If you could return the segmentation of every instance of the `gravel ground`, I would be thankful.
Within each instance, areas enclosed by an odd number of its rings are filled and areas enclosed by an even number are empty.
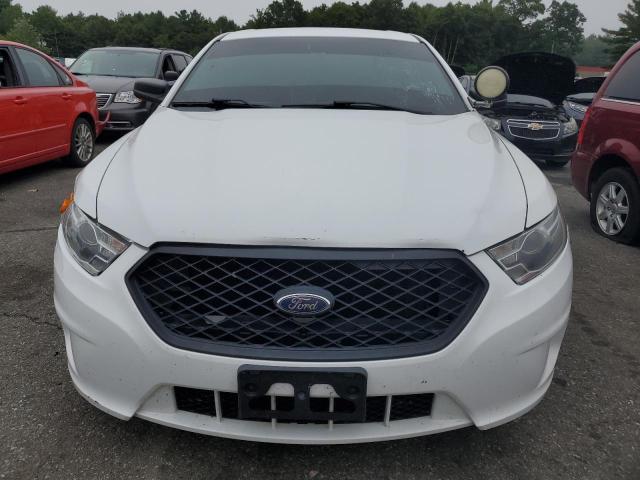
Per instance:
[[[439,435],[385,443],[344,446],[308,447],[269,445],[226,440],[174,430],[138,420],[122,422],[93,408],[75,392],[67,372],[63,336],[53,307],[52,262],[60,202],[72,189],[76,171],[54,162],[0,177],[0,380],[0,478],[23,479],[43,478],[236,479],[423,478],[446,479],[640,479],[640,249],[615,244],[595,235],[589,227],[587,203],[572,189],[567,168],[546,171],[558,194],[571,230],[575,264],[574,308],[553,383],[545,399],[531,414],[502,427],[484,432],[471,428]]]

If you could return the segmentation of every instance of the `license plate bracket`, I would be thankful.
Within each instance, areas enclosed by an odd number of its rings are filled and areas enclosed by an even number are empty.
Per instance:
[[[360,367],[327,369],[321,368],[290,368],[243,365],[238,369],[238,415],[240,419],[253,420],[269,420],[273,419],[285,421],[314,422],[326,422],[330,421],[356,423],[365,422],[366,412],[367,371]],[[295,393],[285,409],[271,409],[272,405],[265,406],[262,401],[273,384],[291,384]],[[325,405],[319,400],[310,398],[311,388],[315,385],[330,385],[340,398],[336,400],[338,407],[332,412],[318,408],[318,404]]]

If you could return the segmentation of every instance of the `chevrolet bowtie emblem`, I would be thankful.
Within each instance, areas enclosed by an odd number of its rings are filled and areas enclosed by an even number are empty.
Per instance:
[[[526,127],[529,129],[533,131],[538,131],[543,129],[544,127],[542,124],[538,123],[531,123]]]

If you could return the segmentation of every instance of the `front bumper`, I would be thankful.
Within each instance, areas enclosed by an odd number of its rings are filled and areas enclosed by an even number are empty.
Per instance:
[[[55,306],[64,329],[70,373],[77,390],[95,406],[121,419],[135,416],[170,426],[201,433],[248,440],[285,443],[348,443],[395,439],[440,432],[472,425],[485,429],[499,425],[523,415],[540,401],[551,383],[554,367],[569,316],[572,285],[572,259],[569,245],[551,268],[525,286],[516,286],[485,253],[474,254],[470,259],[489,281],[489,291],[476,313],[459,336],[443,350],[433,354],[407,358],[358,362],[295,362],[256,360],[210,355],[177,349],[166,344],[155,335],[136,307],[124,282],[125,274],[147,251],[134,244],[99,277],[90,277],[72,258],[60,232],[55,254]],[[276,424],[214,417],[177,410],[173,392],[174,386],[229,392],[237,392],[237,368],[248,363],[260,366],[285,367],[363,367],[368,373],[367,396],[378,396],[429,393],[435,394],[430,416],[416,419],[376,423],[323,425],[315,424]]]
[[[108,112],[109,118],[106,124],[104,131],[121,132],[125,132],[133,130],[143,124],[153,111],[152,106],[146,102],[138,104],[116,103],[111,102],[106,108],[100,110],[101,114]]]
[[[506,137],[533,160],[545,161],[553,163],[565,164],[570,160],[576,146],[577,138],[577,134],[559,140],[545,141],[528,140],[508,135]]]

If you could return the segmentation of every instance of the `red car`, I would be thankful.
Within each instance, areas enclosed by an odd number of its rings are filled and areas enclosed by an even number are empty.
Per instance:
[[[585,117],[580,130],[577,149],[573,156],[571,167],[573,184],[582,195],[590,201],[591,222],[594,229],[602,235],[619,242],[629,244],[640,241],[640,42],[621,58],[599,91]]]
[[[99,121],[95,92],[54,60],[33,48],[13,42],[0,41],[0,174],[64,156],[69,165],[82,167],[90,162],[94,154],[95,139],[105,125]]]

